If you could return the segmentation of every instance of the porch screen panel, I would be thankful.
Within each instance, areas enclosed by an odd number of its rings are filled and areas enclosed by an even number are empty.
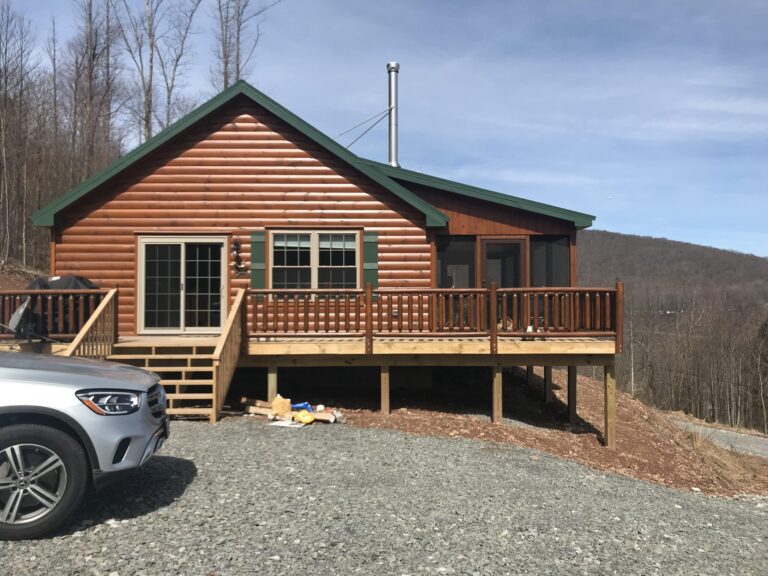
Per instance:
[[[322,289],[326,288],[353,289],[357,287],[357,234],[332,233],[330,234],[319,234],[318,245],[318,288]]]
[[[568,236],[531,236],[530,241],[531,269],[531,285],[535,287],[555,286],[568,286],[570,282],[570,252]]]
[[[311,263],[311,234],[297,234],[277,233],[272,236],[272,287],[287,289],[311,289],[312,268]]]
[[[222,243],[186,243],[185,249],[185,325],[190,328],[203,327],[221,327],[221,288],[222,284],[221,271]]]
[[[146,244],[145,249],[144,296],[144,327],[149,328],[178,328],[180,324],[181,294],[181,254],[182,246],[178,244]]]
[[[520,242],[506,242],[502,243],[489,243],[486,247],[485,273],[486,285],[488,288],[493,283],[502,288],[508,288],[521,287],[523,284],[521,274],[522,246]]]
[[[475,288],[475,236],[438,236],[437,241],[437,287],[442,288]]]

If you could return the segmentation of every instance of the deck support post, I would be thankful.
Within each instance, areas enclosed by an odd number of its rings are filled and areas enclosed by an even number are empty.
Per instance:
[[[372,285],[369,281],[365,286],[365,331],[364,335],[365,345],[365,354],[373,354],[373,292]]]
[[[498,314],[497,307],[498,303],[497,286],[495,282],[492,282],[490,286],[489,299],[489,320],[490,324],[489,329],[490,353],[493,355],[497,354],[498,350],[498,336],[497,332],[498,328]]]
[[[567,393],[568,400],[567,402],[568,406],[569,424],[576,424],[577,420],[577,366],[568,366],[568,385]]]
[[[552,370],[552,366],[544,366],[544,403],[546,404],[551,402],[553,397]]]
[[[527,366],[526,371],[526,386],[531,387],[532,385],[534,373],[534,367],[532,366]]]
[[[391,411],[390,404],[390,366],[386,365],[382,365],[380,369],[381,406],[381,413],[385,415],[389,415]]]
[[[615,367],[607,364],[604,368],[604,391],[605,405],[604,410],[605,414],[604,435],[605,444],[608,449],[615,450],[616,440],[616,394]]]
[[[275,366],[269,366],[267,369],[267,401],[272,402],[276,396],[278,392],[278,368]]]
[[[494,365],[492,368],[492,423],[501,423],[503,414],[502,395],[502,368],[498,365]]]

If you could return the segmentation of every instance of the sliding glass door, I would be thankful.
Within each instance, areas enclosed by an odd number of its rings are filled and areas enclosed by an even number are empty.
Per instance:
[[[219,331],[226,313],[225,287],[226,283],[225,252],[226,240],[222,238],[200,237],[141,237],[140,242],[140,254],[138,287],[139,291],[139,332],[144,333],[213,333]]]

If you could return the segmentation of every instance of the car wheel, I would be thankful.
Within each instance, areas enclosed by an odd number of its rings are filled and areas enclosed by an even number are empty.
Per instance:
[[[86,455],[80,444],[73,438],[60,430],[46,426],[33,424],[21,424],[0,428],[0,539],[13,540],[34,538],[55,530],[68,520],[81,503],[88,484],[88,465]]]

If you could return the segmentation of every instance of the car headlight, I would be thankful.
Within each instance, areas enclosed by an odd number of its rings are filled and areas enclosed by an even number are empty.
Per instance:
[[[137,393],[120,391],[98,390],[87,390],[76,393],[79,400],[95,413],[101,415],[124,415],[132,413],[138,410],[140,402],[140,398]]]

